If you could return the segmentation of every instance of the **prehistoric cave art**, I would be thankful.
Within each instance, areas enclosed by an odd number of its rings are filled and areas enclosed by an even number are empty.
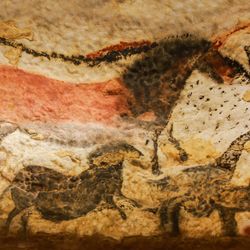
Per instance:
[[[116,145],[103,147],[91,154],[89,158],[90,168],[77,176],[66,176],[58,172],[48,168],[39,166],[27,166],[18,173],[6,191],[10,190],[12,198],[15,204],[14,208],[9,214],[5,225],[8,233],[10,224],[13,218],[21,212],[29,207],[34,206],[41,213],[42,217],[48,220],[55,221],[70,220],[84,215],[93,210],[104,201],[112,208],[117,209],[124,220],[127,218],[123,210],[115,204],[114,195],[130,201],[134,206],[144,209],[141,205],[132,200],[125,197],[121,191],[123,179],[122,175],[123,164],[124,158],[137,159],[143,154],[131,145],[123,144]],[[214,209],[218,210],[222,223],[223,235],[232,236],[236,235],[236,228],[235,213],[241,211],[250,211],[250,187],[233,187],[230,182],[243,149],[246,142],[250,140],[250,131],[233,141],[233,142],[223,155],[218,158],[214,164],[193,167],[183,170],[181,174],[174,176],[166,176],[162,179],[148,181],[152,185],[156,185],[163,193],[165,189],[173,193],[170,198],[166,196],[165,199],[158,208],[147,208],[147,210],[160,215],[161,229],[173,235],[179,235],[179,213],[181,206],[196,217],[209,216]],[[22,221],[25,231],[28,218],[28,213],[22,214]],[[166,224],[171,228],[166,230]],[[107,161],[110,158],[114,162]]]
[[[122,183],[122,165],[124,157],[133,158],[137,158],[142,154],[132,146],[125,144],[118,144],[112,146],[100,148],[97,152],[93,152],[90,157],[90,168],[77,176],[68,177],[53,170],[45,167],[35,166],[29,166],[21,170],[14,179],[11,185],[8,189],[10,189],[13,200],[15,204],[15,208],[9,213],[6,223],[6,229],[8,230],[12,219],[22,211],[34,205],[41,213],[43,218],[54,221],[69,220],[82,216],[93,210],[103,201],[112,207],[118,210],[122,218],[126,220],[126,214],[115,204],[114,196],[125,198],[121,191]],[[105,154],[109,154],[110,159],[115,158],[114,162],[105,162],[106,158]],[[24,214],[22,218],[25,227],[26,226],[27,214]],[[95,162],[99,162],[96,166]]]
[[[250,46],[245,46],[244,48],[247,54],[249,63],[250,65]]]
[[[230,182],[235,170],[237,162],[239,159],[245,144],[250,138],[250,130],[245,134],[244,134],[231,143],[230,147],[214,162],[216,163],[203,166],[197,166],[185,169],[182,173],[176,176],[165,178],[165,182],[161,180],[155,182],[163,191],[167,189],[172,190],[177,194],[173,197],[162,202],[159,212],[161,220],[161,226],[170,225],[170,232],[175,235],[180,233],[178,225],[180,208],[182,207],[189,212],[198,217],[209,216],[214,209],[218,210],[222,225],[223,234],[229,236],[234,236],[237,232],[237,225],[235,219],[235,213],[241,211],[250,211],[250,187],[233,187]]]
[[[127,202],[132,209],[154,216],[158,222],[156,233],[182,234],[179,227],[182,209],[198,218],[209,217],[214,211],[218,211],[222,235],[233,236],[238,234],[236,213],[250,212],[250,185],[232,185],[232,179],[243,152],[249,152],[250,133],[248,124],[244,124],[244,130],[230,142],[225,150],[210,163],[187,165],[190,156],[180,139],[176,139],[175,128],[174,111],[180,101],[188,80],[195,71],[211,79],[215,87],[222,85],[229,86],[234,82],[240,81],[246,87],[250,82],[249,70],[240,62],[221,53],[219,48],[221,44],[188,34],[176,37],[169,37],[158,42],[124,43],[101,50],[95,54],[74,56],[38,51],[6,38],[0,38],[0,43],[7,47],[19,48],[22,52],[49,60],[59,59],[65,62],[80,65],[85,63],[90,67],[113,63],[136,54],[142,54],[141,58],[135,60],[124,72],[116,84],[95,84],[87,86],[75,85],[71,86],[53,79],[46,86],[42,77],[36,75],[37,85],[31,81],[30,75],[16,69],[2,68],[2,87],[6,94],[3,100],[7,110],[2,112],[2,123],[0,129],[1,147],[10,155],[11,147],[8,139],[11,135],[22,138],[24,142],[32,144],[29,140],[36,140],[58,146],[80,148],[85,149],[83,170],[76,174],[67,174],[67,171],[58,171],[43,164],[23,164],[12,176],[6,188],[2,191],[1,198],[4,202],[5,197],[9,194],[14,205],[5,218],[3,228],[7,234],[11,229],[12,222],[18,217],[25,233],[29,228],[29,218],[35,209],[44,220],[58,223],[73,220],[105,209],[116,210],[123,221],[130,219],[124,207],[117,204],[117,199]],[[63,136],[54,129],[55,137],[46,134],[46,129],[34,127],[32,132],[27,121],[32,119],[32,113],[44,122],[59,120],[64,121],[69,117],[83,123],[93,122],[104,124],[104,129],[97,132],[94,127],[92,132],[86,128],[83,133],[90,133],[88,138],[81,140],[79,131],[79,138],[62,139]],[[150,190],[157,190],[153,195],[155,203],[150,204],[125,190],[125,183],[130,182],[125,177],[125,170],[130,168],[133,174],[141,173],[145,181],[139,185],[148,186]],[[18,89],[19,85],[13,76],[15,74],[24,79],[21,90],[16,95],[20,106],[33,107],[31,114],[15,106],[14,111],[20,110],[14,115],[10,115],[8,93],[5,88],[10,82]],[[167,140],[177,152],[177,156],[181,167],[175,166],[172,172],[166,171],[160,145],[163,139]],[[58,88],[58,95],[54,103],[60,108],[52,107],[42,110],[34,105],[34,98],[39,96],[38,88],[46,96],[47,92],[54,101],[52,88]],[[93,93],[97,96],[95,101],[83,102],[80,95],[75,98],[77,105],[71,109],[71,104],[63,106],[65,90],[70,94],[80,92],[86,98]],[[244,50],[249,61],[249,46],[245,46]],[[32,92],[27,100],[23,98],[28,92]],[[89,111],[90,115],[82,115],[83,111]],[[81,108],[75,116],[70,114]],[[46,104],[46,99],[41,95],[41,100]],[[95,133],[99,133],[95,139],[91,138]],[[201,95],[200,100],[209,98]],[[194,84],[200,85],[199,78]],[[137,136],[140,143],[133,139]],[[217,122],[215,130],[220,126]],[[109,133],[109,125],[113,125]],[[133,130],[140,131],[137,135]],[[1,172],[2,178],[6,175]],[[129,134],[131,126],[133,131]],[[247,114],[248,107],[244,110]],[[105,116],[100,115],[106,112]]]
[[[158,46],[146,55],[144,59],[136,61],[132,67],[130,67],[123,77],[125,83],[132,92],[135,100],[131,105],[132,113],[136,116],[151,111],[156,117],[155,122],[150,122],[150,127],[155,123],[158,128],[156,131],[156,141],[159,136],[161,131],[165,128],[167,124],[172,111],[185,85],[187,79],[195,69],[205,73],[219,84],[224,82],[222,76],[231,78],[243,75],[249,80],[249,74],[239,63],[224,57],[212,46],[211,42],[198,38],[191,37],[187,34],[180,37],[160,42]],[[178,141],[171,137],[173,142],[180,151],[182,160],[187,159],[187,155],[180,147]],[[159,174],[159,167],[156,163],[152,165],[153,173]]]

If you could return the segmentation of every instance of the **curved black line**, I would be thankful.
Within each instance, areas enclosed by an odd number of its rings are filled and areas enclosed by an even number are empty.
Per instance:
[[[159,45],[155,42],[149,45],[144,45],[137,47],[129,47],[122,49],[124,50],[116,51],[112,51],[108,52],[104,55],[99,56],[94,58],[92,58],[82,55],[73,55],[69,56],[59,53],[54,52],[50,53],[49,53],[42,51],[37,51],[33,49],[27,48],[24,44],[15,42],[5,38],[1,37],[0,38],[0,44],[11,47],[16,48],[20,48],[22,51],[35,57],[41,57],[49,59],[47,60],[55,59],[59,59],[65,62],[69,62],[74,64],[77,65],[84,63],[91,67],[96,66],[104,62],[109,63],[115,62],[123,58],[125,58],[132,55],[139,54],[146,52]]]
[[[248,62],[250,66],[250,46],[245,46],[244,49],[247,55],[248,59]]]

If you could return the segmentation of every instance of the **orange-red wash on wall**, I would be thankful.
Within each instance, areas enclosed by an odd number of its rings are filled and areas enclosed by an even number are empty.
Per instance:
[[[35,121],[50,122],[72,121],[81,122],[92,122],[113,123],[120,114],[129,112],[127,104],[127,98],[128,92],[117,78],[103,83],[85,84],[74,84],[47,78],[47,77],[25,72],[16,68],[5,66],[0,66],[0,120],[15,122]]]

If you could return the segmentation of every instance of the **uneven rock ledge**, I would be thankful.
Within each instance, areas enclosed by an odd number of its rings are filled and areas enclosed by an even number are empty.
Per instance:
[[[62,235],[58,236],[46,235],[37,235],[34,237],[30,237],[25,239],[16,237],[14,238],[0,238],[0,250],[17,250],[21,249],[30,250],[42,250],[46,249],[61,250],[82,250],[80,249],[97,250],[115,249],[124,250],[154,250],[158,249],[173,250],[171,249],[180,250],[209,250],[213,249],[220,250],[228,249],[233,250],[249,250],[250,239],[243,237],[232,238],[226,237],[204,238],[198,239],[178,238],[166,238],[166,236],[148,237],[133,237],[125,238],[121,241],[117,241],[113,239],[97,235],[83,238],[78,238]]]

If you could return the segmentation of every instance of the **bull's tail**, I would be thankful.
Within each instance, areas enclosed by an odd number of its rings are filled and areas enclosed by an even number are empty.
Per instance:
[[[235,168],[244,148],[245,143],[250,140],[250,131],[248,131],[240,136],[234,140],[223,154],[218,158],[216,160],[215,166],[220,168],[228,170],[234,172]]]

